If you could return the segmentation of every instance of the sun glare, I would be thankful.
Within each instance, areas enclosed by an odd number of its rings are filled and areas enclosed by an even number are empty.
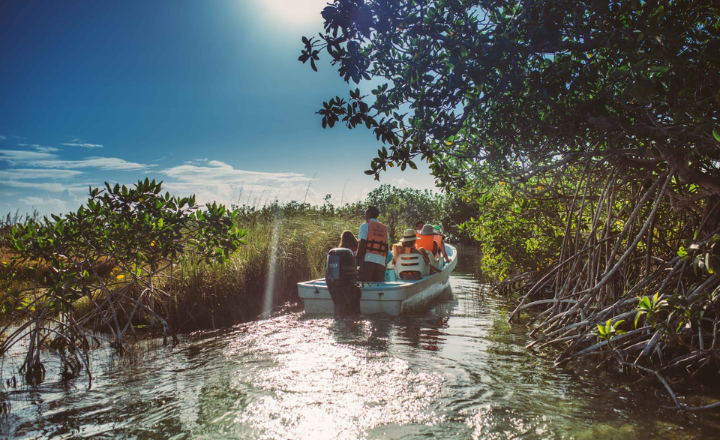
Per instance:
[[[272,24],[281,25],[286,29],[289,27],[293,29],[312,29],[313,24],[319,29],[322,23],[321,12],[328,3],[333,3],[329,0],[252,0],[253,5],[257,10],[262,19],[268,21]]]

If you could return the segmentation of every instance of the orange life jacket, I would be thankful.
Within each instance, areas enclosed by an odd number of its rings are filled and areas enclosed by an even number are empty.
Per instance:
[[[434,240],[437,244],[437,248],[439,252],[444,253],[443,245],[442,244],[443,236],[441,235],[434,235]]]
[[[410,247],[403,246],[400,242],[400,244],[393,244],[393,251],[394,259],[397,260],[397,256],[405,254],[411,254],[414,248],[415,250],[414,246]]]
[[[400,246],[396,246],[395,248],[397,251],[397,255],[408,254],[412,253],[413,247],[408,247],[401,245]]]
[[[400,244],[393,244],[393,253],[396,260],[399,255],[408,254],[414,253],[415,247],[407,247]],[[418,280],[422,278],[422,273],[419,271],[409,271],[405,270],[398,275],[401,280]]]
[[[436,253],[434,246],[434,235],[419,235],[417,239],[415,244],[416,248],[420,249],[421,248],[425,248],[429,252]]]
[[[386,257],[388,253],[388,234],[386,226],[378,222],[368,222],[368,237],[366,241],[365,250],[366,253],[372,253]]]

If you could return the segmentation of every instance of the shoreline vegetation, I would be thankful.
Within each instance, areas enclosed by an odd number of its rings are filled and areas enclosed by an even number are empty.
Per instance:
[[[685,410],[719,408],[720,402],[690,409],[672,390],[695,378],[716,386],[720,377],[720,62],[720,9],[716,2],[671,1],[571,2],[403,1],[399,2],[336,0],[323,9],[323,26],[318,34],[301,38],[299,62],[332,68],[351,86],[346,96],[329,96],[318,111],[321,127],[370,130],[381,143],[366,173],[377,178],[390,167],[417,168],[417,161],[426,162],[439,187],[479,206],[464,228],[482,245],[484,273],[502,284],[496,287],[518,297],[510,322],[524,322],[536,342],[527,347],[555,354],[558,365],[582,358],[645,378],[668,392],[668,403]]]
[[[128,344],[145,336],[161,336],[166,343],[176,343],[178,333],[227,327],[271,312],[274,308],[298,302],[296,282],[323,277],[327,251],[337,245],[343,230],[355,231],[363,221],[365,203],[378,204],[385,214],[380,218],[393,226],[395,235],[418,218],[439,223],[456,232],[464,212],[446,204],[444,197],[427,192],[382,186],[369,194],[366,201],[336,207],[327,202],[320,207],[294,201],[283,204],[274,202],[258,207],[244,205],[228,208],[214,203],[196,207],[194,197],[178,198],[162,192],[162,184],[146,179],[131,187],[119,186],[90,189],[90,198],[77,212],[40,218],[38,214],[8,216],[0,228],[0,356],[21,349],[25,357],[19,372],[30,385],[45,381],[44,356],[59,357],[63,380],[86,374],[90,382],[89,353],[101,344],[107,344],[121,355]]]
[[[395,226],[396,233],[420,218],[440,223],[456,240],[464,234],[483,247],[479,271],[492,281],[493,289],[518,305],[508,320],[525,324],[535,341],[526,347],[531,350],[559,350],[556,365],[588,358],[609,369],[616,360],[623,372],[644,374],[662,385],[678,408],[693,410],[716,408],[718,403],[692,408],[682,403],[673,390],[694,383],[711,386],[718,374],[712,368],[718,342],[716,256],[720,241],[716,215],[717,201],[700,213],[686,211],[681,219],[662,196],[673,189],[671,173],[644,188],[618,179],[613,185],[587,176],[574,191],[575,197],[552,200],[533,206],[531,201],[521,199],[511,185],[499,185],[476,205],[456,198],[381,186],[362,202],[336,207],[328,203],[319,207],[295,202],[226,208],[215,204],[197,207],[193,198],[179,199],[161,193],[161,184],[144,180],[131,188],[106,186],[105,190],[91,189],[89,202],[75,213],[40,220],[36,214],[2,225],[2,279],[0,356],[8,353],[15,344],[27,353],[20,371],[29,385],[44,381],[43,356],[58,356],[66,380],[89,371],[89,352],[104,342],[121,354],[128,343],[144,336],[162,336],[168,344],[181,332],[227,327],[271,312],[275,307],[298,303],[296,282],[323,276],[327,250],[337,245],[342,230],[357,230],[366,204],[376,204],[382,209],[381,221]],[[651,295],[646,292],[667,292],[667,286],[679,286],[681,293]],[[590,219],[594,227],[583,230],[574,223]],[[563,221],[562,212],[574,212]],[[644,214],[643,225],[635,219]]]

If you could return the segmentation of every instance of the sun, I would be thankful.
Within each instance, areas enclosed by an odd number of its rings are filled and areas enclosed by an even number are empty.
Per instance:
[[[290,28],[294,30],[313,30],[313,28],[320,29],[323,21],[320,12],[332,1],[326,0],[251,0],[260,17],[265,21],[269,21],[271,25],[281,26],[285,29]]]

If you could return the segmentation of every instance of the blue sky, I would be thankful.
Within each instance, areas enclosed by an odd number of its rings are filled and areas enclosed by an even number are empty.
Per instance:
[[[313,35],[322,29],[321,11],[327,0],[193,0],[32,2],[16,0],[0,1],[0,133],[0,215],[18,210],[60,213],[75,209],[86,200],[88,186],[102,186],[104,181],[132,184],[145,176],[165,181],[165,187],[176,195],[196,194],[199,202],[256,203],[276,199],[321,203],[326,194],[332,194],[334,203],[358,200],[380,183],[363,173],[380,144],[368,130],[322,129],[317,111],[323,101],[337,95],[346,96],[349,88],[322,57],[319,74],[299,62],[302,35]],[[433,179],[424,165],[416,171],[390,171],[380,182],[422,189],[433,188]]]

